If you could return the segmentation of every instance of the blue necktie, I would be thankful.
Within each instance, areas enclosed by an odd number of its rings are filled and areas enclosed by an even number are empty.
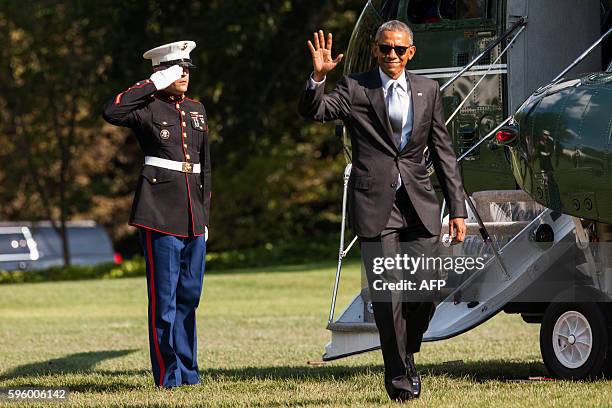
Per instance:
[[[388,113],[391,126],[393,133],[394,141],[397,147],[399,148],[401,144],[401,139],[403,119],[403,111],[401,102],[401,98],[397,89],[399,85],[397,82],[393,82],[389,88],[387,94]]]

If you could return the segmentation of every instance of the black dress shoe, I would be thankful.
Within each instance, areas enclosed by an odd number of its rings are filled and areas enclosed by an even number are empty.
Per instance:
[[[391,400],[398,402],[402,402],[414,399],[414,395],[411,378],[404,376],[394,377],[390,382],[385,381],[385,387],[389,396]]]
[[[415,398],[412,392],[403,390],[399,392],[394,400],[394,401],[399,402],[403,402],[414,399]]]
[[[417,371],[416,366],[414,362],[414,356],[412,353],[408,353],[406,360],[406,365],[407,377],[411,379],[412,383],[412,388],[413,394],[415,398],[419,398],[421,391],[421,380],[420,376]]]

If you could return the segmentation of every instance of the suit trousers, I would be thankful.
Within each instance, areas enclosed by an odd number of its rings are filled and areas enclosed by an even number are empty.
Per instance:
[[[417,215],[406,191],[403,186],[397,190],[393,208],[386,226],[379,236],[372,238],[360,238],[360,246],[372,299],[374,316],[379,333],[385,369],[385,383],[390,384],[392,380],[406,375],[406,360],[409,353],[419,352],[422,339],[435,310],[436,302],[430,297],[420,299],[404,293],[391,292],[387,298],[375,297],[373,289],[373,281],[380,278],[368,265],[373,265],[372,257],[379,256],[390,258],[405,254],[409,256],[436,256],[439,237],[428,232]],[[396,276],[397,281],[405,276]],[[428,278],[421,274],[418,278]],[[394,273],[407,274],[403,271]]]
[[[189,384],[196,384],[200,382],[197,359],[196,316],[195,312],[198,306],[202,289],[205,261],[206,244],[203,236],[179,237],[160,233],[147,229],[140,229],[140,239],[146,262],[148,297],[149,346],[153,375],[156,385],[169,388]]]

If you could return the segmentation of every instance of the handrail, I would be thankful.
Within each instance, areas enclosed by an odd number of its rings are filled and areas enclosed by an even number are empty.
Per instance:
[[[446,83],[440,87],[440,91],[442,92],[464,73],[468,70],[483,58],[487,54],[513,32],[519,27],[525,26],[527,23],[524,17],[520,17],[512,26],[497,39],[491,43],[477,56],[461,70]]]
[[[350,162],[345,168],[343,179],[343,196],[342,209],[341,230],[338,255],[338,261],[331,304],[328,322],[332,324],[334,315],[336,300],[342,266],[342,260],[345,255],[344,246],[346,222],[347,202],[347,197],[348,183],[353,165]]]
[[[520,30],[516,34],[508,43],[506,46],[478,81],[459,104],[453,113],[449,117],[446,121],[445,126],[449,124],[459,112],[463,106],[476,89],[482,82],[485,78],[491,71],[493,67],[509,49],[512,44],[514,43],[525,28],[523,25]]]
[[[562,78],[572,69],[578,64],[584,60],[592,50],[598,46],[602,41],[612,33],[612,28],[611,28],[605,33],[577,58],[548,84],[543,87],[538,88],[543,89],[547,87],[555,84]]]

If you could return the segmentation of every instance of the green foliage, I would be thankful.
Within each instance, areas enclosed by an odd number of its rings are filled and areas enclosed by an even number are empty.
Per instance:
[[[115,242],[135,239],[132,231],[125,227],[143,156],[130,131],[105,124],[100,115],[103,103],[134,83],[150,75],[150,66],[140,55],[150,47],[181,39],[194,39],[198,45],[192,54],[197,69],[192,72],[188,95],[204,102],[210,121],[213,175],[211,220],[211,250],[224,251],[252,248],[336,232],[339,226],[341,176],[344,165],[340,142],[334,135],[332,123],[322,127],[298,117],[296,106],[300,91],[312,67],[306,42],[315,29],[333,30],[335,52],[344,52],[364,0],[329,0],[316,5],[306,0],[219,1],[166,2],[145,0],[84,2],[73,0],[61,2],[6,2],[0,10],[0,36],[6,40],[0,48],[0,185],[0,219],[33,220],[50,218],[93,219],[107,227]],[[332,84],[341,72],[342,66],[328,78]],[[133,254],[137,245],[130,245],[124,256]]]
[[[338,250],[338,237],[331,235],[321,237],[313,237],[308,239],[294,240],[279,244],[273,244],[269,243],[263,246],[242,250],[230,250],[226,251],[209,253],[206,258],[206,265],[207,271],[216,271],[249,267],[254,267],[278,265],[293,265],[300,264],[311,261],[328,261],[337,258]],[[358,257],[358,252],[354,249],[350,254],[350,258]]]
[[[222,272],[227,270],[278,265],[295,265],[313,261],[330,261],[336,259],[338,246],[337,237],[329,235],[320,237],[313,237],[309,239],[295,240],[280,244],[268,243],[262,246],[241,250],[231,250],[206,253],[206,273]],[[65,268],[55,267],[38,271],[6,271],[0,270],[0,284],[54,281],[101,279],[112,279],[145,276],[145,263],[142,256],[136,256],[131,259],[124,261],[121,265],[107,264],[95,266],[79,266],[73,265]],[[358,259],[358,251],[354,248],[349,254],[349,259]]]
[[[119,266],[112,264],[105,264],[94,266],[79,266],[73,265],[65,268],[59,267],[55,267],[37,271],[0,271],[0,284],[19,283],[26,283],[50,281],[82,280],[97,279],[110,279],[141,276],[145,276],[145,265],[142,257],[136,257],[133,259],[125,261]]]

